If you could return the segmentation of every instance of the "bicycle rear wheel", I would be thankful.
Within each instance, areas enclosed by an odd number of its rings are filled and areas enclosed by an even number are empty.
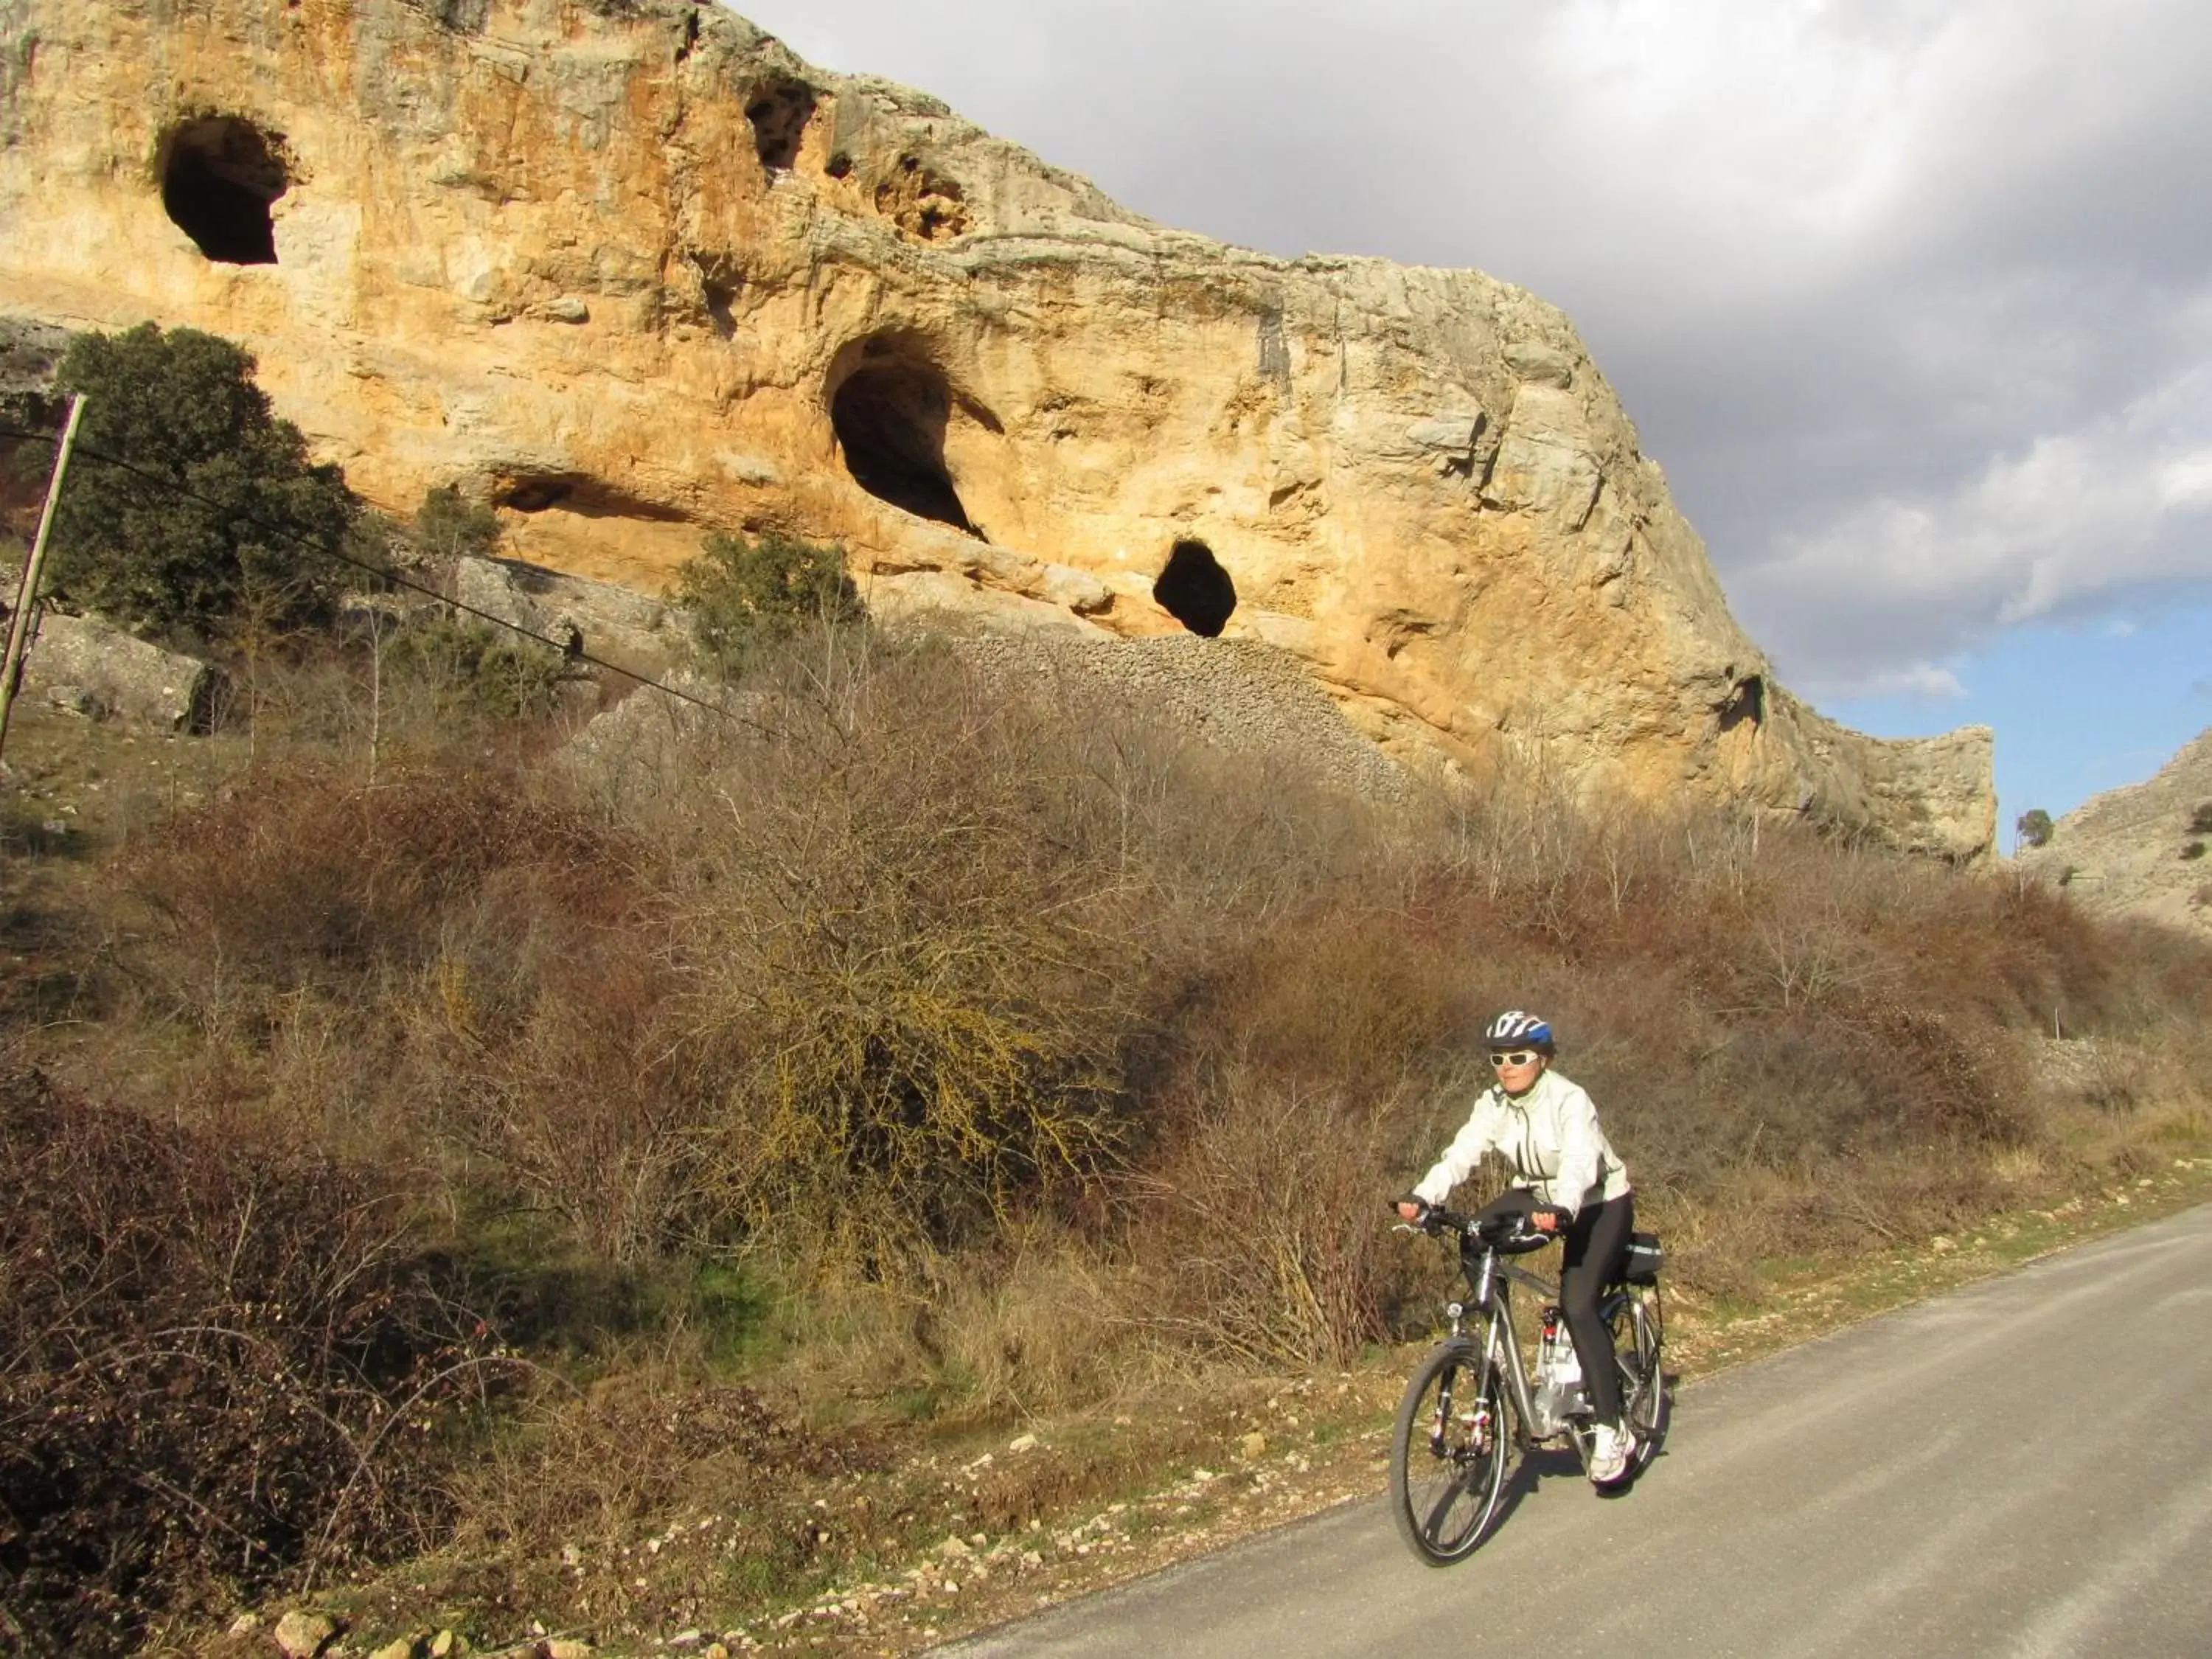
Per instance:
[[[1411,1379],[1395,1419],[1390,1468],[1391,1508],[1395,1522],[1411,1549],[1431,1565],[1445,1565],[1465,1558],[1480,1544],[1498,1506],[1511,1437],[1498,1389],[1497,1375],[1484,1347],[1453,1341],[1431,1352]]]
[[[1631,1290],[1613,1322],[1613,1336],[1621,1371],[1625,1419],[1635,1438],[1627,1472],[1632,1476],[1641,1472],[1656,1455],[1667,1427],[1670,1404],[1662,1362],[1661,1324],[1656,1289],[1639,1292]]]

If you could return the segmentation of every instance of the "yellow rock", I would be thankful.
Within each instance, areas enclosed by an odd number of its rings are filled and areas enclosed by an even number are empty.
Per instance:
[[[286,1613],[277,1622],[274,1632],[275,1644],[286,1659],[315,1659],[344,1628],[337,1620],[320,1612],[301,1609]]]

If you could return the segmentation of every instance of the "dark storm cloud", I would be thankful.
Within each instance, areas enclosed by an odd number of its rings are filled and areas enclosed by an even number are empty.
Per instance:
[[[2204,211],[2204,158],[2212,155],[2212,9],[2176,0],[1377,0],[1355,4],[979,0],[920,9],[885,0],[757,0],[739,9],[827,66],[909,81],[1160,220],[1279,252],[1352,252],[1481,268],[1529,287],[1572,315],[1707,541],[1740,616],[1796,685],[1816,696],[1947,684],[1942,663],[2016,621],[2094,613],[2212,577],[2212,214]]]

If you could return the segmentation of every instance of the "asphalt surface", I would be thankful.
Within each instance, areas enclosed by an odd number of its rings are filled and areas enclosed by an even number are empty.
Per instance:
[[[1400,1541],[1382,1499],[1364,1501],[938,1651],[946,1659],[1079,1659],[1083,1656],[1475,1655],[1572,1656],[2161,1656],[2212,1655],[2212,1206],[2085,1246],[1680,1390],[1664,1453],[1626,1494],[1600,1498],[1564,1456],[1539,1452],[1509,1491],[1507,1512],[1474,1556],[1448,1569],[1421,1565]]]

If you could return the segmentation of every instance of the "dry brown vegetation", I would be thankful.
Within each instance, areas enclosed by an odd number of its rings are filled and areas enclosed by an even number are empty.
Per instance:
[[[0,1401],[0,1595],[20,1628],[88,1651],[341,1562],[458,1540],[476,1573],[602,1626],[658,1617],[611,1577],[552,1568],[561,1553],[697,1512],[733,1515],[734,1570],[693,1598],[728,1618],[947,1522],[897,1498],[888,1425],[982,1425],[1222,1377],[1340,1367],[1428,1320],[1435,1262],[1391,1236],[1383,1208],[1449,1135],[1479,1075],[1470,1036],[1498,1006],[1540,1007],[1563,1033],[1563,1068],[1593,1091],[1690,1294],[1750,1297],[1762,1259],[1846,1251],[2063,1186],[2084,1158],[2129,1158],[2203,1073],[2206,955],[2173,937],[2100,927],[2040,887],[1914,862],[1786,825],[1574,811],[1540,781],[1381,808],[1335,796],[1293,770],[1162,738],[1135,708],[989,692],[945,652],[848,629],[799,636],[752,665],[727,718],[666,722],[645,765],[580,756],[557,719],[499,720],[439,687],[366,686],[361,663],[262,664],[192,789],[138,799],[89,854],[54,850],[21,813],[9,821],[9,1044],[0,1322],[14,1353]],[[823,1482],[880,1503],[872,1525],[816,1524],[807,1498]],[[49,1472],[99,1436],[108,1483],[78,1493]],[[139,1401],[176,1426],[159,1453],[112,1438]],[[230,1333],[130,1374],[118,1357],[217,1325]],[[2055,1083],[2042,1058],[2054,1031],[2104,1059]],[[106,1599],[64,1630],[53,1589],[74,1572]]]
[[[481,1387],[485,1368],[471,1322],[441,1295],[434,1272],[398,1208],[366,1173],[303,1148],[240,1147],[207,1123],[177,1122],[59,1095],[35,1072],[0,1077],[0,1555],[7,1568],[4,1634],[24,1650],[82,1651],[128,1638],[143,1608],[246,1593],[434,1541],[453,1519],[435,1478],[447,1459],[432,1432],[454,1403]]]

